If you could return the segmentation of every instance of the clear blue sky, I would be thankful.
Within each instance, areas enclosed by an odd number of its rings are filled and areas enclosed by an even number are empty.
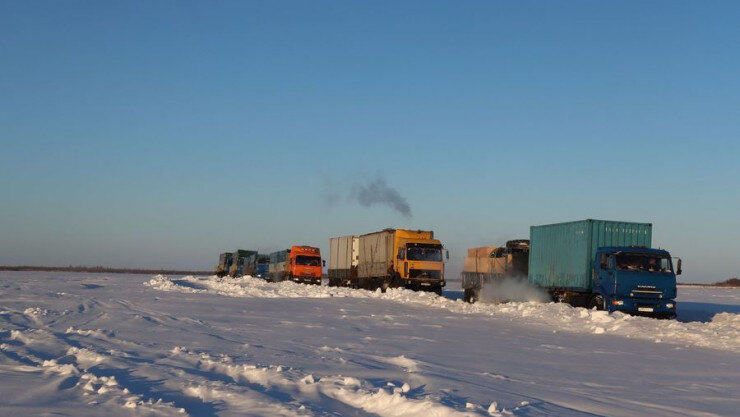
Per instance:
[[[329,236],[368,232],[390,226],[435,229],[459,266],[465,248],[528,236],[528,225],[589,218],[653,222],[654,243],[685,259],[684,281],[713,281],[738,275],[740,213],[740,3],[709,1],[506,1],[376,1],[63,2],[0,1],[0,264],[73,264],[141,267],[212,268],[219,252],[239,248],[270,250],[301,243],[327,247]],[[363,207],[348,200],[353,186],[381,177],[407,199],[414,217],[405,218],[384,206]]]

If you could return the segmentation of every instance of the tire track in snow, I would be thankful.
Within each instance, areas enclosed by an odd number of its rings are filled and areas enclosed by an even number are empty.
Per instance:
[[[36,328],[10,331],[4,334],[6,341],[0,345],[0,349],[15,365],[0,365],[16,371],[41,373],[55,380],[59,391],[71,389],[91,405],[114,406],[136,409],[152,415],[179,415],[216,416],[221,408],[234,415],[319,416],[352,415],[357,416],[433,416],[454,417],[482,415],[478,410],[463,413],[428,399],[406,398],[410,386],[397,387],[391,383],[379,388],[351,377],[331,376],[316,378],[296,370],[235,363],[232,358],[192,352],[184,348],[176,348],[167,353],[115,337],[115,333],[101,329],[88,330],[70,327],[64,332],[54,332],[50,329]],[[403,367],[415,367],[415,362],[405,358],[391,358],[390,363]],[[136,352],[148,352],[146,356],[131,357],[124,349]],[[389,362],[383,358],[375,358],[379,361]]]
[[[180,359],[201,370],[225,376],[251,390],[258,390],[280,402],[305,405],[306,410],[318,415],[328,414],[335,415],[339,409],[341,415],[345,415],[341,410],[363,411],[372,415],[387,417],[413,416],[424,417],[459,417],[481,415],[495,415],[476,410],[462,412],[428,399],[415,399],[404,395],[410,391],[408,384],[398,387],[390,383],[383,387],[374,387],[368,382],[351,377],[345,377],[340,375],[319,377],[309,374],[303,374],[298,370],[285,368],[281,366],[261,366],[237,362],[225,355],[215,357],[207,353],[199,353],[183,347],[175,347],[171,353],[174,358]]]
[[[443,404],[443,399],[432,396],[414,397],[423,394],[423,388],[412,389],[408,383],[385,382],[379,386],[356,378],[337,375],[318,377],[280,366],[262,366],[236,361],[229,356],[200,353],[178,346],[166,352],[113,337],[114,333],[100,329],[86,330],[70,327],[63,334],[44,329],[13,330],[4,335],[5,343],[0,343],[0,351],[19,364],[0,366],[18,372],[39,373],[54,379],[59,391],[72,389],[91,406],[118,407],[135,410],[140,414],[159,416],[187,415],[200,416],[234,415],[245,416],[335,416],[428,417],[496,416],[513,415],[508,411],[467,403],[465,412]],[[548,415],[557,410],[562,412],[567,408],[536,400],[514,409],[528,415]],[[372,360],[397,366],[412,374],[418,371],[421,362],[403,356],[390,358],[375,356]],[[131,358],[124,351],[97,346],[101,342],[150,353],[144,357]],[[48,353],[43,357],[37,356],[34,345],[56,349],[56,355]],[[568,415],[586,415],[573,410],[568,410]],[[78,337],[81,341],[71,341],[69,337]],[[168,381],[165,386],[158,381]]]
[[[115,376],[101,375],[100,369],[94,369],[100,364],[108,362],[109,358],[84,348],[70,347],[59,357],[51,359],[45,359],[37,355],[32,346],[38,343],[47,345],[56,340],[53,334],[42,330],[35,330],[31,333],[16,331],[11,332],[10,338],[0,343],[0,349],[6,356],[19,364],[0,364],[3,369],[8,372],[39,374],[55,381],[57,391],[73,389],[76,395],[89,398],[85,399],[88,405],[115,406],[130,409],[140,409],[144,414],[160,416],[172,416],[181,415],[186,411],[160,399],[146,398],[133,392],[125,384],[121,384]]]
[[[57,391],[73,390],[76,396],[89,405],[110,407],[115,406],[137,410],[138,414],[162,416],[180,416],[185,415],[216,416],[213,405],[181,392],[164,387],[162,382],[173,374],[165,369],[156,369],[154,358],[134,357],[118,349],[97,347],[97,342],[114,343],[123,348],[136,347],[137,351],[147,352],[147,347],[135,343],[111,338],[111,332],[100,330],[82,330],[71,327],[65,332],[55,332],[47,328],[31,328],[0,333],[0,350],[11,362],[0,362],[0,369],[13,373],[38,374],[55,382]],[[82,342],[70,339],[73,336],[81,336]],[[152,378],[137,375],[134,371],[146,374]]]

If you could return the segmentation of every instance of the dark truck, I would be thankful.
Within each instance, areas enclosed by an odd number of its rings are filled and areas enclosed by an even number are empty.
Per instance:
[[[257,256],[256,265],[254,273],[254,277],[261,278],[267,280],[268,276],[269,269],[270,259],[269,255],[264,255],[258,254]]]
[[[667,250],[651,248],[652,224],[587,219],[579,221],[530,227],[529,282],[546,290],[557,300],[578,306],[665,318],[674,318],[676,314],[676,275],[681,274],[681,260],[678,258],[675,273],[671,256]]]
[[[233,258],[233,254],[229,252],[219,254],[219,262],[215,269],[215,274],[219,277],[223,277],[227,275],[232,264]]]
[[[464,267],[461,276],[465,301],[472,303],[480,299],[480,291],[484,285],[506,279],[515,279],[527,281],[530,240],[521,239],[508,241],[502,248],[493,246],[470,248],[464,260]]]
[[[243,250],[239,249],[232,254],[232,263],[228,275],[232,277],[239,277],[247,275],[253,276],[256,268],[258,253],[259,252],[250,250]]]

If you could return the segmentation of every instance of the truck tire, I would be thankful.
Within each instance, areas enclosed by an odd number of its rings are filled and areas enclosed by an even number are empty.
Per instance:
[[[403,282],[399,273],[396,273],[391,276],[391,279],[390,286],[394,288],[398,288],[403,287]]]
[[[474,302],[478,300],[477,299],[474,289],[465,289],[464,292],[464,300],[469,303],[476,303]]]
[[[596,294],[591,297],[588,306],[591,310],[595,307],[598,310],[605,310],[605,304],[603,296],[600,294]]]
[[[443,290],[441,286],[437,287],[436,288],[434,291],[438,296],[442,296],[443,294]]]

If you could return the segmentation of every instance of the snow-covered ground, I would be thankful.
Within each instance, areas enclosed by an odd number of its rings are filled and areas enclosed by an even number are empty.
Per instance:
[[[0,416],[62,415],[83,416],[191,415],[196,416],[471,416],[490,415],[539,416],[736,416],[740,401],[740,290],[679,287],[679,321],[655,320],[543,303],[464,304],[459,291],[445,291],[445,297],[401,290],[382,293],[284,283],[273,284],[250,278],[178,277],[57,273],[0,272]]]
[[[729,313],[740,314],[740,288],[722,288],[687,286],[678,286],[678,300],[680,304],[679,313],[679,320],[686,321],[710,321],[717,313]]]

